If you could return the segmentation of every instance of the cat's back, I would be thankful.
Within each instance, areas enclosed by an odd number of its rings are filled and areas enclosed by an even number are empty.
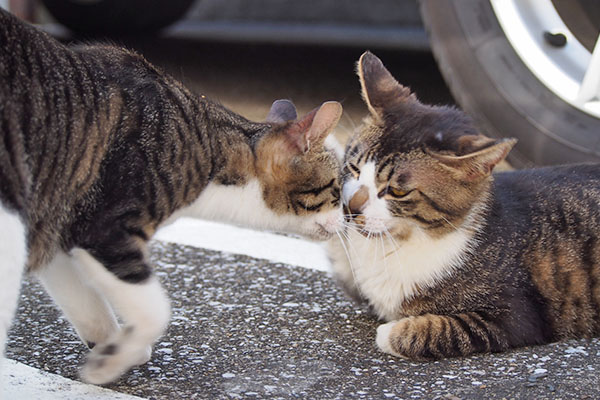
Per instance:
[[[504,238],[513,237],[522,238],[520,246],[532,247],[537,242],[542,241],[547,244],[569,237],[577,237],[586,232],[600,237],[600,164],[579,164],[573,165],[556,166],[503,172],[494,174],[493,191],[493,198],[488,216],[487,230],[493,231],[492,236]]]
[[[528,187],[530,192],[544,192],[548,190],[555,190],[561,188],[571,189],[576,187],[600,185],[600,164],[588,164],[576,164],[544,167],[502,172],[494,174],[496,184],[507,188],[520,189]]]
[[[600,334],[600,282],[597,278],[600,274],[600,165],[587,164],[552,167],[501,173],[496,175],[494,184],[495,198],[488,227],[491,248],[504,247],[503,258],[496,262],[500,264],[514,262],[518,270],[504,271],[504,276],[514,276],[523,266],[530,281],[543,299],[538,306],[543,317],[550,324],[553,340],[571,337],[590,337]]]
[[[71,217],[73,206],[85,197],[97,178],[103,158],[118,132],[124,108],[118,87],[105,73],[104,66],[109,63],[108,57],[101,57],[102,52],[82,51],[68,48],[40,30],[19,20],[0,8],[0,201],[6,206],[19,212],[29,228],[29,243],[31,254],[42,253],[41,249],[50,248],[61,230]]]
[[[35,80],[38,85],[43,86],[57,80],[61,77],[54,73],[68,55],[67,48],[40,30],[18,19],[13,15],[0,8],[0,83],[0,95],[16,97],[26,94],[31,82]],[[51,75],[54,79],[49,79]]]
[[[565,209],[582,210],[586,209],[593,215],[597,215],[600,210],[600,164],[577,164],[570,165],[546,167],[504,172],[494,175],[494,193],[496,205],[511,212],[521,212],[518,210],[527,210],[531,213],[539,213],[543,214],[561,208]]]

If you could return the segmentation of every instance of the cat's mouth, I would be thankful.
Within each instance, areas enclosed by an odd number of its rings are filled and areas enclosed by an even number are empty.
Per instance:
[[[353,216],[347,215],[346,218],[346,222],[350,224],[355,231],[359,233],[363,236],[367,238],[374,238],[382,236],[388,231],[384,224],[380,221],[372,221],[368,222],[366,218],[363,214]]]
[[[370,239],[380,237],[384,235],[384,231],[375,231],[367,229],[363,227],[364,228],[355,228],[356,232],[357,232],[366,238]]]

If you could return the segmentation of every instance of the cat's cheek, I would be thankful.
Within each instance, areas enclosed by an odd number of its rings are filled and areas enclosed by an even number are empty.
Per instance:
[[[300,221],[300,223],[303,228],[300,233],[309,237],[315,240],[327,240],[343,229],[343,214],[341,209],[337,209],[328,212],[319,214],[308,220]]]
[[[324,215],[317,219],[317,223],[325,228],[328,232],[333,233],[337,232],[343,228],[343,223],[344,219],[342,208],[336,209],[328,212],[324,214]]]

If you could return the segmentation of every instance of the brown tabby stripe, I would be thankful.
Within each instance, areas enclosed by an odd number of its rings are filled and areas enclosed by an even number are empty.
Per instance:
[[[400,355],[413,359],[428,360],[452,356],[462,356],[478,352],[499,351],[507,349],[507,343],[499,334],[493,324],[485,320],[485,313],[470,312],[453,315],[440,315],[428,314],[416,317],[410,317],[400,320],[392,329],[389,340],[393,350]]]
[[[208,135],[212,128],[248,138],[267,129],[268,125],[252,123],[207,100],[192,95],[177,82],[159,72],[138,55],[119,48],[104,46],[82,46],[67,48],[43,33],[22,23],[4,11],[0,11],[0,171],[0,201],[23,212],[29,227],[30,266],[40,265],[56,250],[56,237],[62,237],[62,246],[69,247],[76,244],[91,250],[100,246],[108,250],[105,258],[125,264],[142,257],[135,242],[113,233],[102,240],[94,240],[120,224],[115,222],[125,218],[127,235],[147,239],[158,223],[177,208],[195,199],[212,174],[225,160],[228,138]],[[130,177],[133,181],[113,181],[111,177]],[[16,159],[22,154],[27,154],[26,162]]]
[[[49,261],[59,249],[67,251],[74,247],[86,249],[117,276],[126,281],[137,282],[150,276],[145,245],[161,222],[176,210],[193,202],[210,181],[223,185],[243,185],[250,179],[258,178],[259,162],[267,164],[282,142],[289,140],[286,130],[295,124],[254,123],[201,96],[194,95],[178,82],[147,62],[142,56],[122,48],[102,45],[67,47],[0,8],[0,202],[21,212],[28,228],[29,268],[36,268]],[[295,159],[294,169],[264,182],[263,201],[276,212],[285,212],[286,201],[299,215],[331,208],[330,204],[339,203],[338,165],[334,157],[321,146],[300,156],[290,150],[289,156]]]
[[[409,299],[399,295],[396,304],[387,304],[392,296],[380,297],[375,289],[366,300],[379,316],[394,322],[388,340],[394,352],[413,359],[432,359],[539,344],[570,338],[600,336],[600,164],[588,164],[557,166],[496,173],[490,173],[515,145],[516,140],[494,139],[480,135],[470,117],[456,108],[422,104],[408,89],[397,82],[377,57],[367,52],[360,59],[358,69],[364,98],[371,114],[353,138],[346,156],[347,171],[369,159],[378,161],[376,187],[392,186],[412,194],[410,199],[383,197],[394,218],[389,221],[399,247],[414,236],[405,233],[406,220],[411,219],[433,240],[460,230],[468,235],[458,249],[462,250],[460,261],[439,266],[442,276],[422,278]],[[363,284],[340,274],[338,278],[349,292]],[[369,216],[359,214],[351,216],[359,223]],[[353,154],[358,149],[365,150],[360,154]]]

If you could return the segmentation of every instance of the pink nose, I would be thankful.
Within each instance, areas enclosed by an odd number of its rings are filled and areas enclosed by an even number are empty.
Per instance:
[[[362,184],[355,193],[350,200],[348,204],[349,209],[352,214],[358,214],[362,212],[365,207],[367,202],[369,198],[368,188]]]

